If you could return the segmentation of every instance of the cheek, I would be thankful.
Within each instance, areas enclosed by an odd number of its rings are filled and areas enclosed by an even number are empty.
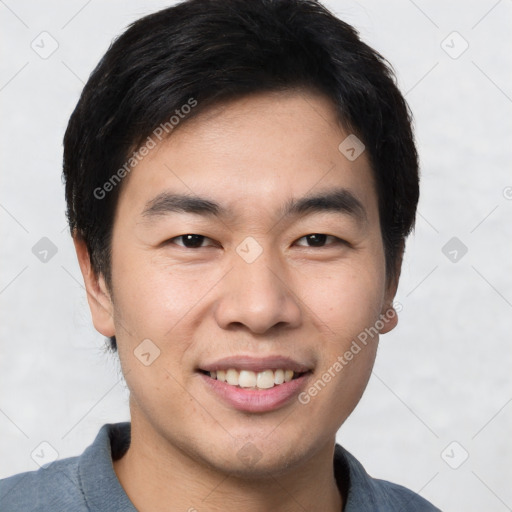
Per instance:
[[[368,382],[375,359],[378,342],[378,334],[375,327],[381,313],[384,282],[380,266],[374,260],[374,265],[366,264],[354,269],[339,268],[336,274],[324,275],[309,283],[309,287],[304,289],[305,302],[313,313],[311,317],[320,331],[326,335],[321,338],[322,348],[317,352],[320,356],[319,366],[311,385],[306,391],[302,401],[314,417],[329,417],[334,428],[346,419],[357,404]],[[338,410],[337,414],[331,413]]]
[[[175,269],[162,267],[142,253],[134,256],[127,252],[122,261],[117,261],[116,272],[113,276],[113,284],[116,291],[114,303],[114,315],[118,337],[118,353],[123,372],[136,410],[141,411],[148,417],[159,418],[168,425],[183,420],[184,410],[190,411],[195,405],[187,395],[183,393],[182,377],[179,371],[181,363],[193,341],[190,330],[193,326],[187,315],[199,301],[203,284],[194,279],[188,279]],[[182,404],[182,407],[169,407],[169,403]]]
[[[314,279],[306,279],[302,286],[304,302],[313,313],[312,318],[318,322],[318,327],[324,325],[323,332],[327,333],[328,337],[339,350],[348,342],[366,328],[375,324],[381,312],[384,289],[384,281],[380,267],[374,261],[355,266],[340,266],[327,272],[316,273]]]
[[[124,260],[117,262],[116,273],[113,277],[114,288],[116,292],[114,304],[116,320],[128,326],[131,334],[138,339],[150,338],[161,341],[169,337],[170,333],[174,326],[190,312],[204,293],[205,280],[180,269],[154,261],[142,253],[136,256],[126,254]]]

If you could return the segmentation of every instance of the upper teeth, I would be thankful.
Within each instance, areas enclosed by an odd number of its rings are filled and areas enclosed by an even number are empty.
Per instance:
[[[281,369],[273,370],[265,370],[257,373],[252,371],[244,370],[229,369],[227,370],[210,371],[210,377],[223,382],[226,382],[231,385],[246,388],[254,387],[262,389],[267,389],[271,388],[275,385],[284,384],[282,383],[292,381],[294,375],[294,371]]]

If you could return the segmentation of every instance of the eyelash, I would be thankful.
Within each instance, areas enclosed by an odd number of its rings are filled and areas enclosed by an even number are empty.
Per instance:
[[[317,247],[313,246],[304,246],[310,248],[327,248],[333,245],[349,245],[346,241],[333,235],[329,235],[321,233],[311,233],[300,238],[297,240],[301,240],[311,236],[319,235],[324,237],[333,239],[335,242],[326,246]],[[172,238],[166,241],[165,244],[172,244],[174,240],[181,239],[184,237],[191,236],[202,237],[204,241],[210,239],[203,235],[190,233],[188,234],[180,235]],[[175,244],[186,249],[191,249],[191,250],[203,248],[205,247],[186,247],[183,245]]]

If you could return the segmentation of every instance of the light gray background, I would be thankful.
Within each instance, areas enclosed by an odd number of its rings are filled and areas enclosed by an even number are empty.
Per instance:
[[[361,37],[393,63],[401,87],[413,111],[422,167],[422,191],[416,230],[408,243],[397,300],[403,305],[398,328],[382,338],[374,373],[361,403],[338,433],[338,441],[357,456],[371,475],[400,483],[424,495],[445,511],[512,511],[512,352],[511,343],[512,321],[512,175],[511,171],[512,93],[511,67],[512,1],[461,1],[330,1],[325,4],[360,31]],[[2,169],[0,198],[1,254],[0,292],[1,318],[0,477],[38,468],[30,454],[45,440],[63,457],[79,454],[93,439],[102,423],[128,420],[127,395],[115,357],[103,353],[103,339],[92,326],[78,265],[66,226],[63,187],[61,183],[62,137],[69,117],[88,76],[113,39],[133,20],[171,4],[163,1],[2,1],[0,5],[2,43],[0,88]],[[30,46],[42,31],[48,31],[60,47],[44,60]],[[59,252],[44,264],[31,251],[43,236],[54,242]],[[441,249],[454,236],[469,249],[454,262]],[[466,40],[470,47],[457,58],[452,58],[462,50]],[[467,451],[469,458],[457,469],[451,468],[461,462]]]

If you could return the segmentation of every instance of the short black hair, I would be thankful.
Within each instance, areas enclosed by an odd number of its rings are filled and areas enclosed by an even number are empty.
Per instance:
[[[396,277],[399,272],[406,237],[413,228],[419,194],[419,171],[410,110],[398,88],[392,67],[379,53],[361,41],[355,29],[335,16],[316,0],[187,0],[134,21],[111,45],[90,76],[69,121],[64,138],[63,176],[67,205],[67,217],[72,235],[83,239],[88,249],[93,270],[102,275],[111,291],[111,239],[115,209],[121,187],[115,185],[137,163],[135,150],[148,142],[158,128],[167,135],[171,133],[178,115],[180,125],[214,105],[254,93],[303,89],[319,92],[331,100],[342,125],[364,143],[376,183],[387,276]],[[116,339],[111,337],[111,349],[116,350]],[[183,105],[194,105],[186,110]]]

